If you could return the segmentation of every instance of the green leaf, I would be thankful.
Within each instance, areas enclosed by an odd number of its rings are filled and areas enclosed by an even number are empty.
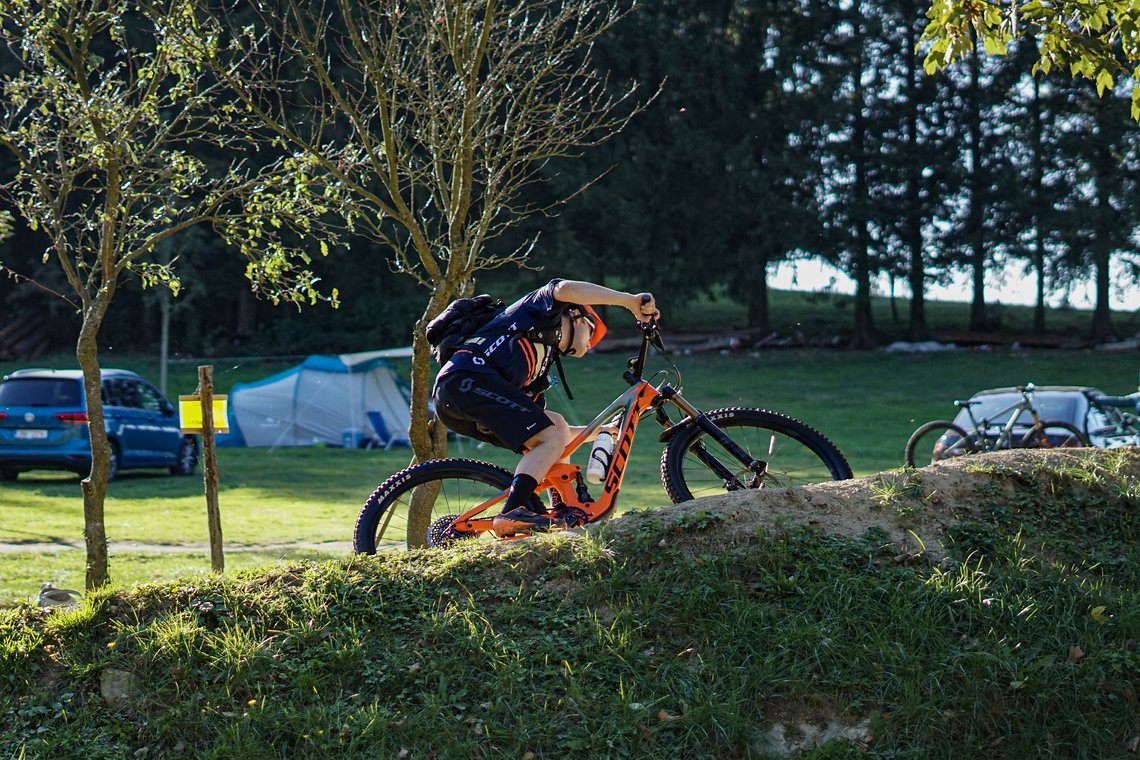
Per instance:
[[[1113,89],[1114,79],[1111,73],[1106,70],[1101,70],[1096,79],[1097,92],[1099,96],[1103,96],[1104,89]]]
[[[987,36],[984,40],[984,48],[987,55],[996,56],[1003,56],[1007,54],[1008,50],[1007,46],[1000,38]]]

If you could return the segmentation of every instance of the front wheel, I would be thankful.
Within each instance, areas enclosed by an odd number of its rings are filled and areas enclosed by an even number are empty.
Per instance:
[[[192,436],[185,436],[182,440],[176,457],[175,464],[168,468],[171,474],[179,476],[189,476],[193,474],[196,468],[198,460],[198,455],[196,441]]]
[[[981,450],[976,441],[963,429],[950,421],[941,420],[927,423],[921,426],[910,436],[905,449],[905,464],[910,467],[922,467],[961,456],[977,453]]]
[[[763,477],[750,471],[695,422],[689,422],[669,441],[662,455],[661,474],[665,489],[674,503],[733,490],[766,487],[790,487],[852,478],[851,468],[837,447],[819,432],[805,424],[785,415],[761,409],[729,408],[707,412],[705,416],[754,459],[766,463],[767,468]]]
[[[1088,447],[1090,443],[1086,435],[1073,425],[1067,422],[1056,420],[1047,420],[1034,427],[1019,442],[1018,447],[1038,449],[1063,448],[1079,448]]]
[[[381,484],[365,503],[356,523],[353,544],[355,552],[369,554],[385,549],[426,546],[429,540],[429,530],[444,515],[461,515],[509,487],[513,474],[504,468],[482,461],[458,459],[443,459],[418,464],[396,473]],[[414,492],[418,486],[425,486],[420,497],[429,499],[427,520],[409,521],[409,509]],[[449,541],[461,538],[448,534]],[[436,525],[436,532],[442,535],[442,528]],[[420,524],[424,527],[417,531],[414,524]]]

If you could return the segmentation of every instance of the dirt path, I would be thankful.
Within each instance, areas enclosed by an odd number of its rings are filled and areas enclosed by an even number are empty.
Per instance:
[[[253,545],[229,543],[224,544],[224,548],[227,553],[260,551],[267,552],[290,550],[312,550],[349,555],[352,551],[351,542],[309,542],[258,544]],[[209,554],[210,548],[207,543],[173,544],[152,544],[130,541],[110,541],[109,547],[110,552],[150,553],[155,554]],[[51,542],[0,542],[0,554],[35,552],[62,552],[85,549],[83,540],[77,539]]]

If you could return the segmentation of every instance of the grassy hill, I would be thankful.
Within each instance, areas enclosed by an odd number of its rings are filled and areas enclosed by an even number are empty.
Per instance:
[[[1140,452],[1118,451],[1004,453],[920,471],[895,471],[798,492],[753,492],[624,516],[590,535],[559,535],[484,547],[360,557],[94,593],[76,608],[50,611],[23,605],[0,613],[0,757],[379,757],[770,757],[848,758],[1133,757],[1140,740],[1140,575],[1136,511],[1140,502]]]

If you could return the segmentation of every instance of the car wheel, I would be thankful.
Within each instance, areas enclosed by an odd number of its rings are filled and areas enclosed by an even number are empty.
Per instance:
[[[0,481],[8,482],[17,480],[19,470],[8,467],[0,467]]]
[[[193,474],[197,465],[198,457],[197,447],[195,441],[192,437],[184,437],[177,455],[176,463],[170,469],[171,475],[188,476]]]
[[[117,445],[115,443],[111,443],[110,448],[110,459],[108,473],[108,482],[112,482],[116,479],[119,467],[119,454]]]

